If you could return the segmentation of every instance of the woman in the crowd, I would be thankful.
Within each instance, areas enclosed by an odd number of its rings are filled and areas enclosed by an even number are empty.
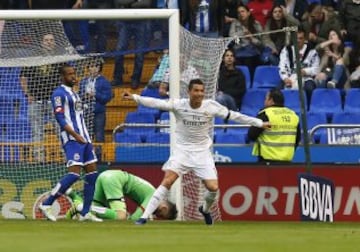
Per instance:
[[[218,88],[216,96],[216,101],[225,106],[231,110],[238,111],[241,104],[242,98],[246,90],[246,86],[245,77],[243,73],[235,67],[235,60],[234,51],[231,49],[226,49],[222,59],[222,63],[220,67],[218,82]]]
[[[345,66],[344,57],[344,43],[341,35],[339,31],[335,30],[330,30],[327,40],[321,43],[316,47],[318,51],[321,56],[321,61],[320,65],[321,71],[316,77],[317,87],[323,88],[325,87],[330,88],[334,88],[343,89],[345,84],[347,80],[347,71]]]
[[[261,64],[260,56],[264,45],[264,36],[255,36],[256,33],[261,33],[263,30],[261,24],[255,20],[247,6],[241,5],[237,7],[238,19],[232,22],[230,27],[229,36],[240,38],[235,40],[234,46],[235,52],[236,61],[236,65],[245,65],[249,67],[250,74],[253,76],[256,67]]]
[[[264,30],[267,32],[283,29],[284,27],[297,26],[301,23],[298,20],[289,14],[288,15],[287,11],[284,6],[278,5],[274,5],[270,13],[269,18],[266,23]],[[268,63],[272,65],[279,65],[279,56],[280,52],[285,46],[290,44],[290,33],[278,32],[276,33],[265,34],[265,38],[267,47],[269,47],[271,51],[268,56]]]

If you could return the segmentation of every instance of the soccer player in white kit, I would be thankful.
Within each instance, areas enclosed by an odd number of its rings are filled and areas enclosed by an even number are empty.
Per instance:
[[[167,162],[162,166],[165,173],[161,183],[154,193],[141,218],[136,221],[136,224],[145,224],[150,215],[155,211],[160,203],[167,195],[171,187],[180,175],[193,171],[203,182],[207,190],[204,196],[204,204],[198,208],[204,217],[205,223],[209,225],[213,224],[212,218],[209,212],[211,206],[215,200],[218,190],[218,178],[214,160],[211,151],[212,139],[209,133],[213,126],[213,121],[214,117],[219,117],[262,128],[269,128],[270,124],[259,119],[242,114],[238,112],[232,111],[213,100],[204,100],[205,90],[203,81],[199,79],[194,79],[190,81],[188,89],[189,98],[164,100],[148,97],[144,97],[126,92],[122,95],[124,99],[132,100],[141,105],[162,110],[173,112],[176,118],[175,141],[175,146]]]

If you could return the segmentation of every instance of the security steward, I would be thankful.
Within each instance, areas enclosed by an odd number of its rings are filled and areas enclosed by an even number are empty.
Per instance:
[[[264,130],[263,128],[250,127],[248,131],[248,138],[253,141],[255,141],[252,153],[254,156],[258,156],[258,162],[269,164],[272,163],[288,163],[292,161],[296,149],[300,141],[301,137],[299,118],[294,111],[284,106],[284,96],[280,89],[270,89],[266,95],[264,103],[265,108],[258,113],[257,118],[270,122],[272,126],[271,129]]]

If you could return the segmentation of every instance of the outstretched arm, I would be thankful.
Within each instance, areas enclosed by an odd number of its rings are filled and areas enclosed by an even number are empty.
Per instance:
[[[166,100],[149,97],[146,97],[135,94],[133,94],[127,91],[126,90],[123,94],[123,99],[128,100],[132,100],[139,104],[140,104],[147,107],[154,108],[167,111],[171,111],[173,108],[173,101],[171,100]]]

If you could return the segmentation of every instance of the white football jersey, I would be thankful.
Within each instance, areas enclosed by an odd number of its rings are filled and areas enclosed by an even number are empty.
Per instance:
[[[230,111],[226,107],[213,100],[203,100],[202,104],[199,108],[193,109],[190,105],[189,99],[176,99],[164,100],[141,96],[137,95],[133,95],[136,102],[145,106],[173,112],[175,116],[176,120],[175,138],[177,147],[186,150],[193,150],[195,151],[208,149],[212,144],[211,132],[213,127],[213,121],[214,117],[228,118],[228,119],[236,121],[240,123],[248,124],[259,127],[262,127],[263,123],[260,119],[241,114],[240,112]]]

